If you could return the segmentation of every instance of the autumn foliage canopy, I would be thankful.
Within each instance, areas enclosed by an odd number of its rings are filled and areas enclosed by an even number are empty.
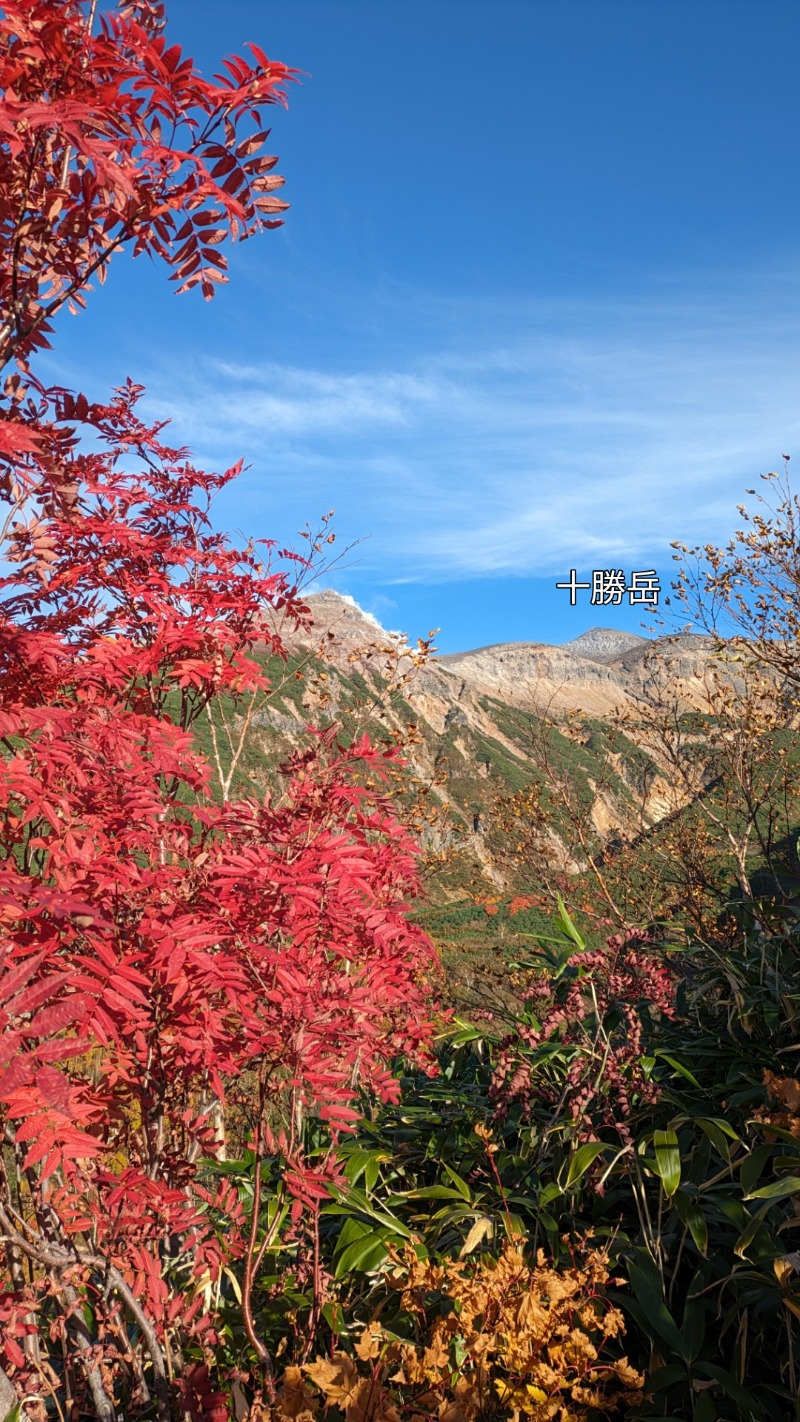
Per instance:
[[[210,81],[165,36],[158,4],[124,4],[107,14],[74,0],[9,0],[0,11],[0,356],[6,375],[0,411],[0,491],[5,502],[0,624],[0,1117],[4,1134],[0,1219],[10,1270],[0,1300],[0,1366],[20,1397],[82,1387],[96,1416],[111,1419],[123,1393],[169,1417],[177,1404],[196,1417],[216,1415],[201,1360],[215,1338],[209,1295],[229,1259],[244,1257],[243,1327],[270,1383],[270,1359],[253,1323],[250,1301],[259,1264],[256,1201],[250,1226],[229,1184],[202,1185],[197,1162],[219,1155],[227,1088],[246,1078],[251,1082],[247,1140],[257,1159],[276,1163],[296,1230],[310,1229],[336,1169],[332,1145],[356,1119],[363,1092],[391,1099],[398,1055],[426,1062],[431,1033],[423,986],[431,946],[406,915],[417,884],[414,846],[376,790],[384,755],[363,742],[343,750],[333,734],[309,733],[307,750],[286,767],[283,793],[236,801],[217,795],[192,730],[218,699],[268,691],[263,655],[282,653],[278,622],[294,627],[307,618],[295,581],[268,542],[235,548],[209,521],[212,498],[240,469],[203,473],[140,413],[141,388],[128,380],[101,401],[41,383],[34,358],[49,343],[60,307],[77,309],[118,248],[161,259],[181,292],[198,285],[206,297],[225,276],[223,244],[277,224],[283,206],[262,120],[266,106],[283,102],[292,73],[254,46]],[[318,1121],[323,1145],[310,1160],[302,1146],[308,1117]],[[56,1379],[50,1361],[55,1339],[66,1371]]]

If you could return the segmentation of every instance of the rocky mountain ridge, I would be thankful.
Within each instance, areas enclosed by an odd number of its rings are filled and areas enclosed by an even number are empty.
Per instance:
[[[682,707],[703,710],[710,667],[710,639],[690,636],[658,640],[599,626],[560,646],[534,642],[496,644],[438,657],[410,645],[400,633],[388,631],[349,598],[329,590],[305,597],[314,623],[302,631],[279,628],[289,656],[288,669],[277,663],[269,668],[274,693],[253,718],[254,753],[264,767],[278,766],[303,739],[305,725],[338,721],[348,730],[400,737],[429,807],[448,819],[468,856],[489,883],[503,885],[503,838],[497,807],[515,795],[541,790],[547,779],[541,763],[545,739],[562,788],[549,801],[555,815],[548,830],[554,856],[571,872],[581,866],[567,848],[569,833],[559,797],[573,796],[590,807],[591,828],[601,845],[621,835],[637,835],[679,809],[668,770],[636,728],[646,727],[648,687],[653,680],[664,679]],[[447,837],[426,824],[420,832],[426,847],[442,847]]]
[[[656,668],[670,672],[687,705],[699,709],[704,705],[704,681],[709,669],[710,638],[692,634],[654,639],[598,626],[561,645],[536,642],[501,643],[438,656],[420,669],[414,696],[442,700],[444,713],[465,701],[465,694],[492,696],[531,712],[565,713],[571,711],[602,717],[637,704]],[[330,590],[307,598],[316,626],[307,644],[328,638],[328,654],[335,665],[370,646],[383,646],[396,654],[403,644],[402,634],[385,631],[371,614],[365,614],[354,601]]]

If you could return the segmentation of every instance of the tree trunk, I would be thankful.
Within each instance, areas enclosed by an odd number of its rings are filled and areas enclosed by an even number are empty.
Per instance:
[[[12,1409],[19,1400],[17,1392],[10,1380],[0,1366],[0,1422],[3,1422]]]

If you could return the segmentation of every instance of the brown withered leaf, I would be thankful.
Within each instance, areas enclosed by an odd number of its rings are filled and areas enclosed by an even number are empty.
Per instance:
[[[283,1376],[282,1383],[279,1393],[279,1401],[281,1422],[285,1419],[293,1419],[293,1422],[306,1422],[306,1418],[316,1416],[316,1403],[312,1393],[303,1380],[301,1368],[294,1366],[287,1368]]]
[[[794,1078],[780,1078],[767,1069],[764,1073],[764,1084],[769,1095],[777,1100],[791,1112],[800,1114],[800,1083]]]
[[[431,1346],[425,1348],[423,1353],[422,1364],[428,1378],[435,1380],[450,1369],[450,1355],[449,1350],[440,1337],[434,1337]]]
[[[320,1357],[312,1364],[306,1366],[304,1371],[324,1394],[326,1401],[334,1403],[349,1414],[348,1408],[357,1395],[360,1385],[360,1381],[353,1358],[338,1352],[331,1361]]]
[[[370,1422],[402,1422],[401,1416],[393,1404],[382,1391],[377,1406]]]
[[[363,1332],[354,1350],[360,1361],[367,1362],[377,1357],[380,1351],[380,1326],[371,1323]]]

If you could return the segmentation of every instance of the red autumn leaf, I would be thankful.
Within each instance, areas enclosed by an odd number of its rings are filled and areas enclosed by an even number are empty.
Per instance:
[[[265,1099],[245,1112],[282,1173],[295,1221],[327,1199],[333,1167],[305,1158],[302,1142],[270,1135],[274,1121],[304,1116],[330,1147],[356,1123],[363,1094],[392,1098],[398,1057],[431,1068],[432,1025],[424,985],[433,950],[406,915],[417,890],[416,850],[388,800],[362,782],[385,763],[364,738],[349,753],[336,746],[337,731],[315,734],[286,767],[281,797],[214,797],[216,771],[195,739],[196,722],[219,701],[269,690],[264,660],[286,656],[275,624],[308,625],[297,582],[314,564],[295,557],[281,565],[269,540],[242,548],[214,529],[210,505],[243,466],[207,473],[139,411],[142,387],[129,380],[100,400],[47,384],[34,367],[64,303],[81,309],[90,281],[121,247],[161,258],[182,290],[198,285],[207,298],[226,277],[223,245],[276,225],[284,208],[263,121],[266,106],[282,102],[293,73],[256,46],[209,81],[164,35],[160,0],[129,0],[91,22],[89,0],[7,0],[0,12],[0,360],[8,369],[0,406],[0,494],[15,504],[0,562],[0,817],[4,849],[0,871],[0,1132],[24,1160],[26,1231],[45,1253],[32,1267],[25,1317],[46,1306],[52,1336],[35,1324],[40,1352],[86,1388],[87,1373],[68,1314],[86,1318],[102,1387],[121,1387],[120,1336],[144,1377],[141,1315],[169,1346],[176,1377],[186,1380],[214,1330],[205,1286],[247,1249],[249,1221],[237,1190],[209,1191],[197,1163],[220,1149],[215,1125],[230,1090],[265,1073]],[[55,1241],[93,1258],[65,1272],[57,1290],[46,1254]],[[117,1268],[140,1311],[131,1338],[112,1279],[97,1260]],[[2,1336],[3,1360],[22,1368],[26,1358]],[[181,1382],[159,1414],[182,1410]],[[205,1393],[212,1411],[223,1395],[209,1376]]]
[[[46,1105],[54,1107],[65,1114],[69,1112],[71,1096],[69,1082],[61,1072],[51,1066],[43,1066],[36,1072],[35,1083]]]
[[[18,1055],[0,1075],[0,1100],[6,1100],[21,1087],[33,1080],[35,1069],[35,1059],[29,1056]]]
[[[37,453],[41,448],[41,441],[35,430],[28,425],[20,423],[7,417],[0,419],[0,455],[13,460],[24,454]]]
[[[87,994],[80,993],[41,1009],[26,1028],[26,1035],[40,1037],[44,1037],[60,1031],[85,1017],[91,1001]]]

